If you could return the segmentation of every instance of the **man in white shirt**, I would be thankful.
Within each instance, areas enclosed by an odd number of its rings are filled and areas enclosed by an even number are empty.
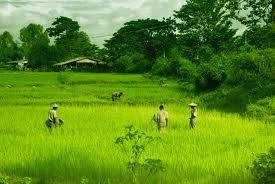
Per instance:
[[[165,130],[165,129],[168,125],[168,111],[167,113],[164,109],[164,106],[162,105],[161,104],[159,108],[160,110],[157,114],[157,119],[158,129],[161,131]]]

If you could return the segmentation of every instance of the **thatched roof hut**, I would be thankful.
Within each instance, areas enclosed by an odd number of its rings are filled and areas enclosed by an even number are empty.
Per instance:
[[[96,59],[92,59],[88,57],[81,57],[77,58],[63,62],[55,64],[55,66],[60,67],[69,67],[67,66],[71,67],[76,68],[80,66],[84,66],[91,65],[93,66],[98,65],[106,65],[107,63]]]

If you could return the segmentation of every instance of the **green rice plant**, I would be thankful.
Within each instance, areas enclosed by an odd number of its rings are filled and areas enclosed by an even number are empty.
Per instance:
[[[175,81],[168,79],[169,86],[165,88],[159,87],[159,79],[153,80],[146,78],[142,75],[116,74],[71,73],[72,85],[62,84],[56,79],[59,73],[31,72],[14,72],[2,71],[0,77],[0,173],[11,178],[23,178],[27,176],[32,179],[32,183],[59,184],[69,184],[80,183],[83,178],[88,179],[90,183],[129,183],[129,171],[125,166],[125,160],[131,160],[114,144],[114,140],[124,134],[124,127],[131,122],[136,129],[154,137],[161,137],[161,141],[154,141],[147,145],[146,150],[141,155],[142,164],[147,164],[147,171],[154,173],[154,166],[158,166],[160,162],[152,162],[146,158],[157,158],[165,164],[166,171],[151,175],[147,180],[140,178],[142,182],[153,183],[211,183],[215,184],[226,183],[242,184],[253,183],[253,174],[245,168],[252,163],[254,159],[253,153],[257,154],[267,152],[270,147],[275,147],[275,125],[265,123],[260,119],[243,117],[240,114],[208,109],[206,104],[199,101],[201,97],[181,86]],[[162,102],[165,106],[165,110],[169,112],[169,126],[164,134],[160,134],[154,124],[147,130],[148,124]],[[51,135],[44,123],[48,117],[48,113],[53,103],[59,104],[58,116],[66,121],[62,129],[54,129]],[[197,130],[189,131],[189,124],[190,110],[188,104],[193,101],[198,103]],[[111,94],[115,91],[123,91],[124,95],[118,103],[112,103]],[[8,89],[7,85],[12,85]]]

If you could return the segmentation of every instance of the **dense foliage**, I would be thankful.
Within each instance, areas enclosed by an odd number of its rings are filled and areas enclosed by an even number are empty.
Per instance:
[[[253,163],[253,167],[251,167],[251,171],[253,175],[255,178],[256,183],[263,184],[270,184],[275,182],[275,150],[272,146],[267,154],[263,153],[257,156],[257,158]]]
[[[180,9],[175,11],[172,17],[161,20],[147,18],[128,21],[104,43],[104,49],[99,49],[96,45],[91,43],[89,36],[84,32],[80,30],[81,27],[78,22],[67,17],[59,16],[45,32],[41,25],[32,23],[20,30],[21,45],[14,42],[12,37],[7,31],[0,35],[0,62],[4,63],[25,57],[29,60],[29,67],[34,68],[45,68],[50,67],[55,63],[82,56],[95,58],[106,61],[111,71],[131,73],[151,73],[155,75],[176,77],[185,82],[192,82],[199,90],[213,90],[224,84],[234,86],[238,86],[247,83],[253,83],[258,86],[263,86],[271,81],[271,70],[274,60],[275,37],[274,10],[274,0],[244,0],[240,1],[234,0],[230,1],[220,0],[187,0]],[[49,36],[54,38],[54,43],[50,44]],[[241,27],[246,27],[242,32]]]

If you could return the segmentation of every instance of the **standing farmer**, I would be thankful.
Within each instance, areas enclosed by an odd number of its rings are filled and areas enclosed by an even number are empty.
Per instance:
[[[194,129],[196,127],[196,123],[197,111],[197,104],[193,103],[189,104],[190,108],[191,106],[191,110],[190,125],[190,129]]]
[[[121,92],[113,92],[112,95],[112,101],[115,101],[118,97],[120,100],[120,97],[124,94]]]
[[[160,111],[157,114],[157,123],[159,131],[163,132],[162,131],[168,126],[168,112],[164,111],[164,106],[162,105],[159,106]]]

